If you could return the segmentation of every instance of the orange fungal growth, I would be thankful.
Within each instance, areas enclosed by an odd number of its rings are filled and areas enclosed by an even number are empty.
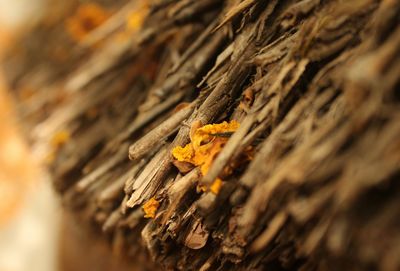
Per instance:
[[[150,6],[149,1],[143,0],[138,2],[137,6],[131,12],[127,17],[126,22],[126,29],[129,31],[133,32],[137,31],[142,27],[143,23],[149,12],[150,8]]]
[[[51,139],[51,145],[56,148],[57,148],[65,144],[70,138],[70,134],[69,132],[65,130],[61,130],[54,134],[52,138]]]
[[[178,146],[173,149],[172,152],[173,157],[177,160],[181,162],[188,162],[194,164],[192,160],[192,158],[194,155],[194,151],[191,145],[192,144],[188,144],[184,147]]]
[[[144,213],[145,213],[144,217],[147,218],[155,218],[156,213],[158,208],[160,204],[153,196],[152,198],[145,203],[142,208],[143,208]]]
[[[203,176],[207,173],[217,155],[219,154],[228,140],[230,135],[237,130],[240,124],[234,120],[230,122],[224,122],[217,124],[210,124],[197,128],[191,135],[191,142],[183,147],[175,147],[172,151],[172,155],[178,162],[187,162],[200,167],[200,170]],[[218,193],[222,185],[222,180],[217,178],[209,188],[210,191],[216,194]],[[199,185],[199,191],[207,191],[206,187]]]
[[[212,184],[210,187],[210,191],[215,194],[218,194],[222,186],[222,180],[219,178],[217,178]]]
[[[198,147],[205,143],[206,142],[216,137],[223,137],[224,134],[229,134],[234,132],[238,129],[240,124],[236,121],[234,120],[230,122],[229,123],[225,121],[219,124],[209,124],[197,129],[194,133],[192,140],[194,147]]]

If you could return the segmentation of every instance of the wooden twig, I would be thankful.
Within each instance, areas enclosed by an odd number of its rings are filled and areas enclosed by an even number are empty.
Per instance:
[[[192,103],[179,111],[166,120],[157,127],[129,147],[129,158],[134,161],[140,159],[150,151],[155,145],[160,144],[161,141],[173,133],[184,120],[191,114],[194,109],[196,103]]]

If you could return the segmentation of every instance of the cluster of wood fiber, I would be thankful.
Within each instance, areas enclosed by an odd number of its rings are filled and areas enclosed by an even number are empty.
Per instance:
[[[64,205],[100,235],[106,236],[116,253],[134,257],[146,250],[151,259],[168,269],[195,270],[400,270],[400,74],[400,3],[395,0],[268,0],[157,0],[137,9],[147,14],[139,29],[128,33],[124,30],[125,14],[134,4],[128,3],[79,43],[67,67],[42,68],[47,88],[20,103],[26,117],[36,124],[30,131],[38,151],[46,150],[55,185],[62,196]],[[171,153],[174,148],[190,143],[192,135],[200,126],[234,120],[241,124],[234,133],[212,134],[213,140],[222,137],[228,138],[205,174],[193,165],[180,172]],[[209,189],[218,177],[223,181],[217,192]],[[153,208],[148,215],[142,207]]]

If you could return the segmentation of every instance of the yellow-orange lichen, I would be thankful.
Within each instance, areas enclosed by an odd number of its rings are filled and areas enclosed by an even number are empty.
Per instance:
[[[63,145],[70,139],[70,135],[69,131],[65,130],[62,130],[57,132],[52,136],[51,140],[51,144],[54,148],[58,148]]]
[[[145,203],[142,207],[145,214],[144,217],[147,218],[155,218],[156,213],[160,204],[153,196],[152,198]]]
[[[126,19],[126,28],[130,33],[140,30],[144,22],[144,21],[148,14],[150,10],[150,1],[148,0],[140,0],[142,1],[138,1],[136,6],[131,11],[128,15]]]
[[[218,194],[222,186],[222,180],[219,178],[218,178],[211,184],[210,189],[210,191],[215,194]]]
[[[240,124],[234,120],[229,123],[225,121],[218,124],[209,124],[195,129],[191,134],[191,142],[183,147],[178,146],[173,149],[172,152],[173,157],[178,161],[183,162],[187,162],[199,167],[203,176],[207,173],[215,158],[219,154],[229,138],[230,134],[236,131]],[[199,189],[202,191],[207,191],[208,189],[212,192],[216,194],[218,193],[222,185],[222,179],[217,178],[209,188],[199,184]]]

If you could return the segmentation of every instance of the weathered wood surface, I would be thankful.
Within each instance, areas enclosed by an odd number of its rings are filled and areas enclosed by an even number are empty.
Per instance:
[[[104,33],[104,41],[90,53],[82,53],[89,62],[73,61],[76,52],[71,52],[71,68],[62,76],[56,76],[59,68],[44,70],[49,76],[38,85],[48,88],[21,102],[21,109],[27,111],[26,119],[35,125],[31,135],[38,152],[50,152],[54,155],[49,167],[66,206],[98,230],[103,230],[115,250],[125,255],[134,255],[137,250],[147,250],[151,258],[168,269],[201,270],[400,270],[400,186],[398,182],[400,170],[400,3],[395,0],[328,0],[276,1],[247,0],[161,1],[153,2],[142,28],[120,42],[105,27],[94,34],[96,40]],[[196,168],[185,174],[179,173],[173,163],[172,148],[188,144],[194,127],[236,119],[241,125],[228,141],[204,177]],[[154,219],[144,218],[142,205],[153,197],[160,203]],[[199,191],[198,185],[209,187],[218,176],[223,176],[222,189],[217,193]],[[61,144],[47,145],[63,131],[70,136]],[[242,154],[250,147],[254,152],[253,159],[244,162]],[[121,13],[115,13],[112,24],[123,25]],[[230,165],[236,165],[227,176],[221,173]],[[21,88],[25,82],[15,78],[14,84]]]

